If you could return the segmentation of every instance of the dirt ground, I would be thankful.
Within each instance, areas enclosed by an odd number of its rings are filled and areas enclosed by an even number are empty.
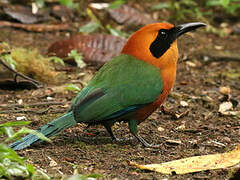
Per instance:
[[[239,53],[240,35],[233,35],[226,38],[221,38],[215,35],[201,32],[195,32],[178,39],[180,55],[176,84],[164,105],[168,110],[164,112],[158,110],[139,126],[139,133],[149,142],[163,145],[158,149],[144,148],[134,139],[119,143],[113,142],[108,134],[102,126],[96,126],[84,131],[85,125],[81,124],[66,130],[59,135],[53,138],[53,144],[44,143],[19,152],[19,154],[28,158],[31,163],[50,174],[73,174],[74,165],[78,166],[79,173],[84,174],[95,173],[102,174],[105,179],[229,179],[232,169],[213,170],[183,175],[163,175],[158,173],[139,170],[127,164],[127,159],[141,164],[158,163],[199,155],[204,155],[229,151],[233,149],[240,143],[239,137],[240,133],[240,121],[238,116],[223,116],[217,112],[223,96],[219,92],[220,87],[227,86],[231,87],[231,99],[240,102],[240,78],[228,75],[234,72],[240,72],[240,61],[223,61],[205,62],[208,56],[227,51],[233,54]],[[23,116],[34,122],[28,127],[35,129],[41,125],[63,114],[68,108],[72,99],[76,94],[72,92],[56,90],[58,86],[46,85],[42,88],[34,90],[0,90],[1,97],[0,101],[1,105],[0,123],[15,120],[19,116]],[[34,47],[40,49],[44,54],[51,43],[66,36],[67,32],[53,33],[33,33],[18,29],[6,28],[1,28],[0,40],[15,46]],[[81,82],[92,76],[96,70],[92,65],[82,69],[71,67],[71,71],[67,71],[68,77],[67,81],[62,84],[71,83],[81,86]],[[113,130],[118,138],[131,138],[126,124],[122,123],[114,126]],[[23,104],[31,104],[43,102],[60,102],[56,105],[51,105],[23,107],[9,106],[17,103],[19,99],[23,99]],[[180,101],[186,101],[189,105],[185,107],[180,105]],[[58,163],[53,165],[52,160]],[[239,104],[234,110],[239,109]],[[181,117],[176,116],[183,113]],[[51,96],[51,100],[46,99]]]

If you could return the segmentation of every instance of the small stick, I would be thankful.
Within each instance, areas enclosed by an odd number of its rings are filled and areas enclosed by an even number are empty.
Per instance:
[[[71,102],[40,102],[40,103],[24,104],[2,104],[1,103],[0,108],[12,108],[17,107],[22,108],[27,106],[28,107],[40,106],[55,105],[60,105],[69,103]]]
[[[50,108],[49,106],[49,108],[42,110],[38,111],[40,110],[37,111],[25,109],[14,110],[10,110],[0,111],[0,114],[4,114],[15,113],[27,113],[27,112],[31,113],[40,114],[38,115],[45,114]]]
[[[9,70],[14,73],[15,73],[15,77],[14,78],[16,82],[17,76],[23,77],[22,78],[27,80],[31,82],[37,86],[37,87],[41,87],[43,86],[39,84],[42,84],[40,82],[29,77],[24,75],[23,74],[18,72],[12,68],[8,65],[0,58],[0,64],[1,64]]]
[[[11,27],[20,28],[30,31],[41,32],[43,32],[48,31],[46,32],[52,31],[67,30],[71,29],[70,28],[68,24],[28,24],[14,23],[6,21],[0,21],[0,27],[6,27],[4,26]]]
[[[10,110],[0,111],[0,114],[4,114],[17,113],[32,113],[40,115],[47,113],[51,108],[50,106],[49,108],[41,110],[36,110],[38,111],[25,109],[14,110]],[[57,110],[59,111],[54,110],[49,112],[52,114],[61,113],[66,112],[66,110]]]

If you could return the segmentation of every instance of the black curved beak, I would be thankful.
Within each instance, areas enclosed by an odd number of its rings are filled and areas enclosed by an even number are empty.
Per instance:
[[[200,27],[206,26],[207,25],[201,22],[195,22],[191,23],[188,23],[179,25],[174,28],[178,31],[176,33],[177,38],[183,34],[187,32],[192,31]]]

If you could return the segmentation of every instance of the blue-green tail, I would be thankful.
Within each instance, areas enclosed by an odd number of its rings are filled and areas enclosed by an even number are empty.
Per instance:
[[[76,124],[76,120],[75,122],[74,117],[72,111],[58,118],[39,128],[37,131],[41,133],[47,137],[50,137],[55,135],[67,128],[74,126]],[[41,141],[37,136],[30,134],[28,135],[27,135],[23,138],[9,145],[9,147],[13,148],[15,150],[19,150],[24,149],[34,143]]]

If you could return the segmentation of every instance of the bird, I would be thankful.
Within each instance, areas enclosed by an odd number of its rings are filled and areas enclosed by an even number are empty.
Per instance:
[[[138,125],[148,118],[157,108],[161,106],[171,90],[174,84],[176,77],[178,55],[177,38],[186,33],[194,30],[200,27],[206,26],[206,24],[199,22],[191,22],[175,26],[166,22],[161,22],[146,25],[141,28],[131,35],[122,49],[120,55],[114,57],[102,66],[92,79],[77,95],[73,100],[72,104],[66,114],[40,127],[37,131],[48,137],[54,136],[62,131],[79,123],[85,123],[89,126],[99,124],[103,125],[113,140],[118,140],[112,132],[112,127],[114,123],[123,121],[128,124],[129,132],[145,147],[159,147],[158,145],[150,144],[139,135],[138,130]],[[37,135],[29,134],[8,146],[16,150],[24,149],[37,142],[41,141]]]

